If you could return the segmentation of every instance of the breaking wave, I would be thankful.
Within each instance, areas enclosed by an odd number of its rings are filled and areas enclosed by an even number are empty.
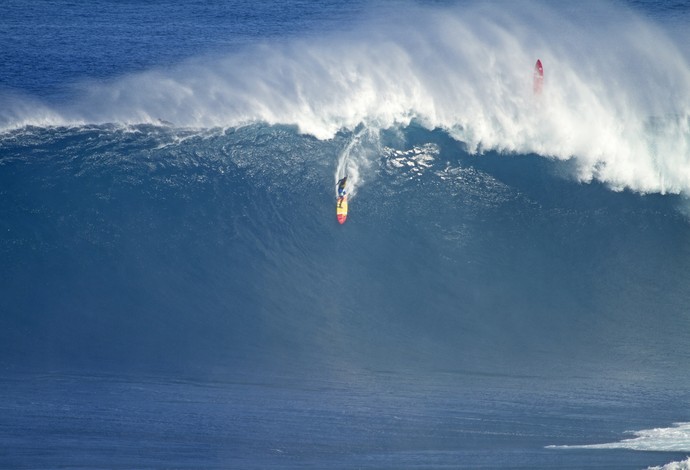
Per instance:
[[[75,84],[70,104],[51,105],[49,101],[3,94],[2,129],[14,129],[24,126],[56,126],[113,123],[135,124],[168,122],[183,128],[230,128],[258,122],[298,126],[299,131],[323,139],[331,139],[341,130],[352,131],[363,125],[369,128],[389,129],[414,123],[428,129],[442,128],[474,154],[495,151],[510,154],[531,154],[573,162],[573,175],[581,181],[603,181],[616,190],[628,188],[639,192],[688,193],[690,186],[690,66],[674,40],[662,27],[616,4],[556,5],[545,2],[515,2],[499,5],[469,2],[449,6],[423,7],[402,3],[373,9],[370,16],[350,31],[248,46],[228,54],[194,59],[179,65],[102,81]],[[544,63],[546,81],[542,96],[533,96],[530,73],[537,57]]]

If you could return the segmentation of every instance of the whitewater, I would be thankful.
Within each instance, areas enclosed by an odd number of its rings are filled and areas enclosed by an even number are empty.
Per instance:
[[[688,399],[690,304],[690,67],[687,5],[650,1],[580,3],[439,1],[187,2],[156,0],[140,5],[100,0],[86,4],[41,0],[36,5],[9,0],[0,27],[0,107],[0,395],[0,467],[149,468],[687,468],[690,451]],[[336,182],[348,174],[351,211],[344,226],[335,221]],[[545,65],[543,93],[533,93],[533,67],[538,58]]]
[[[68,126],[89,123],[125,123],[129,124],[169,122],[180,127],[235,127],[255,122],[296,125],[299,131],[326,140],[342,129],[354,129],[361,124],[384,129],[416,122],[428,129],[443,128],[475,154],[491,150],[515,154],[535,153],[550,158],[575,161],[577,176],[581,181],[601,180],[616,189],[630,189],[642,192],[683,193],[690,187],[688,157],[690,70],[687,57],[663,29],[626,8],[597,2],[574,6],[556,6],[545,3],[519,2],[510,5],[468,2],[439,6],[425,6],[395,2],[391,5],[368,8],[382,12],[344,32],[328,33],[318,38],[291,38],[280,42],[265,40],[236,52],[191,59],[181,64],[102,81],[78,83],[66,102],[57,106],[5,95],[0,125],[7,130],[29,125]],[[538,57],[545,63],[547,85],[543,96],[534,98],[531,87],[531,70]]]

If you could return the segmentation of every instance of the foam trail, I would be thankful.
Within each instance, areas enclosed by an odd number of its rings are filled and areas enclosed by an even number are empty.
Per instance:
[[[364,127],[355,132],[348,143],[341,152],[338,158],[338,162],[334,176],[336,184],[343,176],[348,176],[348,193],[352,199],[355,195],[358,187],[363,183],[362,170],[369,168],[376,158],[381,152],[380,138],[378,130],[370,128]]]
[[[563,449],[626,449],[642,451],[687,452],[690,452],[690,423],[676,423],[673,427],[648,429],[633,432],[635,438],[625,439],[617,442],[598,444],[567,446],[548,446],[548,448]]]
[[[254,122],[297,125],[300,131],[327,140],[343,129],[353,130],[362,125],[374,128],[405,126],[413,120],[430,129],[443,128],[477,154],[489,149],[509,153],[534,153],[557,159],[574,160],[577,178],[583,181],[600,180],[617,190],[628,188],[642,192],[690,193],[690,67],[687,59],[664,30],[617,5],[595,2],[570,6],[545,2],[467,3],[438,7],[398,3],[377,9],[353,31],[257,46],[227,55],[221,59],[196,59],[169,69],[152,71],[109,81],[79,85],[73,103],[54,110],[43,105],[32,115],[27,106],[14,106],[0,117],[0,127],[8,128],[29,125],[119,122],[126,123],[158,123],[160,118],[183,127],[235,127]],[[536,101],[532,93],[532,68],[537,57],[543,61],[546,77],[543,95]]]

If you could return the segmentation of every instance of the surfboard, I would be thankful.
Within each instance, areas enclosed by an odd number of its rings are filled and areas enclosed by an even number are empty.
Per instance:
[[[541,62],[539,58],[535,63],[533,78],[533,86],[534,94],[537,95],[541,94],[544,80],[544,76],[543,67]]]
[[[341,201],[339,199],[336,205],[336,211],[337,219],[340,224],[344,224],[347,218],[348,210],[348,197],[346,194]]]

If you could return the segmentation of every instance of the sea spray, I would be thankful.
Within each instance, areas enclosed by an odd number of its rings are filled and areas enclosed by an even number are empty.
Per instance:
[[[690,190],[690,166],[688,120],[690,113],[690,66],[674,41],[660,27],[620,6],[596,2],[582,6],[565,6],[539,2],[520,2],[500,5],[469,2],[448,6],[425,7],[398,3],[393,12],[381,7],[350,30],[247,46],[218,58],[194,58],[176,66],[75,86],[73,99],[62,105],[28,105],[26,100],[6,97],[0,126],[7,129],[28,125],[59,125],[108,122],[157,123],[162,119],[181,127],[235,127],[255,122],[295,125],[301,132],[328,140],[341,130],[354,130],[363,125],[370,128],[387,129],[416,122],[429,129],[444,128],[472,152],[533,153],[551,158],[574,160],[574,177],[582,181],[603,181],[615,189],[629,188],[639,192],[686,193]],[[531,88],[532,67],[537,56],[542,59],[547,78],[542,97],[536,103]]]

